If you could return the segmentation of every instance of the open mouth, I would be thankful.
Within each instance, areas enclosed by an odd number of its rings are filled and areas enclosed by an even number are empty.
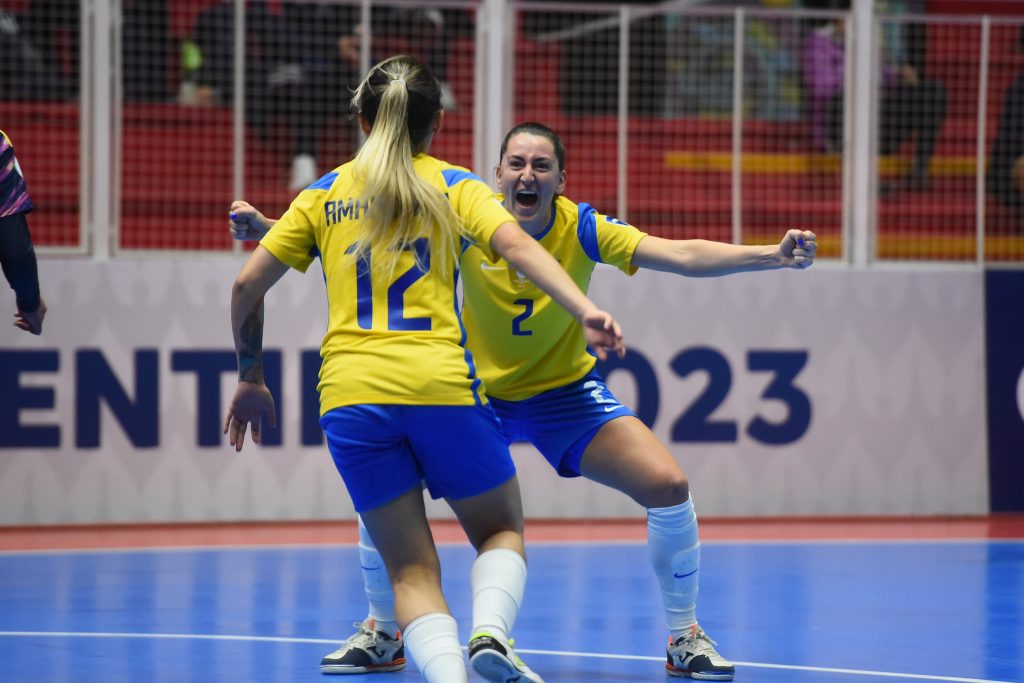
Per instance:
[[[534,191],[523,190],[516,192],[515,197],[516,203],[526,208],[531,208],[536,206],[539,200],[539,195]]]

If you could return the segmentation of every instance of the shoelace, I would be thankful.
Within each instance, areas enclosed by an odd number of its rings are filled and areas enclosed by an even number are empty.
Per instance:
[[[717,643],[713,640],[700,628],[693,635],[687,644],[688,648],[695,654],[710,657],[721,657],[715,648]]]
[[[696,639],[705,641],[712,646],[716,646],[718,644],[708,636],[703,630],[698,628],[698,630],[695,636]]]
[[[357,633],[353,634],[350,638],[346,640],[343,647],[346,649],[357,646],[361,638],[366,642],[368,640],[371,644],[377,640],[375,632],[367,628],[363,622],[353,622],[352,626],[358,629]]]
[[[713,640],[698,626],[692,629],[690,633],[684,636],[680,639],[679,643],[687,646],[695,650],[701,650],[712,649],[718,644]]]

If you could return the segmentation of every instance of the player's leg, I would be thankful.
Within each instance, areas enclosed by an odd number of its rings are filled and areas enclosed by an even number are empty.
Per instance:
[[[673,456],[644,424],[636,417],[626,415],[602,424],[583,451],[579,466],[580,473],[587,478],[625,493],[645,508],[665,508],[683,503],[689,499],[689,482]]]
[[[338,649],[324,657],[321,663],[321,672],[327,674],[341,674],[384,673],[405,668],[404,641],[395,616],[394,595],[385,565],[360,516],[358,520],[359,538],[359,555],[364,588],[368,604],[367,617],[361,622],[354,623],[356,630]]]
[[[339,674],[355,674],[371,672],[388,672],[404,668],[406,662],[393,654],[401,655],[403,637],[394,616],[394,597],[384,564],[360,517],[359,522],[359,552],[365,592],[369,609],[363,622],[354,624],[357,630],[340,648],[323,659],[321,669],[322,673]],[[478,512],[469,512],[471,519],[465,524],[469,538],[479,552],[502,547],[508,548],[523,555],[521,521],[516,533],[494,533],[495,523],[492,519],[501,508],[495,507]],[[522,518],[521,506],[516,514],[515,510],[504,510],[497,520]],[[472,499],[468,502],[453,501],[455,506],[465,505],[469,509],[472,505]],[[429,448],[435,448],[436,444],[431,443]]]
[[[396,620],[404,633],[405,645],[426,680],[432,683],[455,683],[467,681],[467,675],[456,625],[441,590],[440,565],[425,512],[421,488],[417,485],[395,500],[375,508],[361,512],[363,521],[383,560],[394,591]]]
[[[712,642],[697,623],[696,608],[699,580],[700,548],[696,515],[689,494],[688,481],[672,455],[645,425],[635,417],[625,416],[604,423],[583,450],[578,468],[583,476],[627,494],[648,510],[648,546],[651,563],[659,582],[667,621],[671,636],[667,654],[666,669],[670,675],[687,676],[699,680],[732,680],[734,673],[734,666],[718,654]]]
[[[409,439],[427,474],[425,482],[433,497],[444,497],[452,508],[478,553],[471,572],[471,585],[473,593],[473,625],[469,647],[470,661],[474,669],[489,681],[519,680],[542,683],[542,679],[533,672],[515,655],[509,635],[518,615],[527,576],[523,542],[523,512],[518,482],[505,439],[491,406],[438,408],[418,412],[416,417],[426,417],[425,424],[410,427],[416,436]]]
[[[395,612],[395,598],[387,571],[379,552],[373,542],[360,515],[358,519],[359,541],[359,553],[365,593],[368,601],[368,618],[373,621],[377,629],[393,636],[397,633],[398,627]]]
[[[699,578],[700,550],[696,518],[686,478],[673,457],[643,423],[634,417],[627,416],[603,424],[586,448],[580,461],[580,472],[587,478],[625,493],[645,507],[648,513],[648,543],[651,563],[660,583],[668,625],[674,641],[690,631],[696,623],[696,606]]]
[[[486,493],[468,498],[448,501],[478,553],[471,571],[471,586],[473,593],[473,621],[469,645],[470,664],[484,678],[491,681],[519,680],[542,683],[541,677],[531,670],[515,653],[511,634],[521,606],[527,575],[522,529],[522,507],[517,477],[513,476],[502,485]]]
[[[718,655],[697,624],[695,615],[699,570],[699,546],[696,519],[689,496],[689,483],[673,456],[636,416],[616,399],[600,376],[593,372],[575,383],[516,402],[492,400],[504,429],[513,425],[516,437],[532,442],[562,477],[582,476],[628,494],[648,510],[650,560],[660,583],[667,621],[672,635],[669,653],[669,673],[709,679],[730,680],[734,667]]]
[[[373,539],[391,581],[395,599],[395,619],[405,630],[405,642],[427,680],[442,683],[465,681],[467,675],[456,626],[441,592],[439,563],[424,508],[421,484],[424,475],[406,440],[403,406],[349,406],[330,411],[320,419],[330,450],[357,512],[362,516],[369,537]],[[393,670],[399,664],[404,664],[402,645],[381,640],[361,643],[374,656],[358,667],[341,665],[354,664],[346,647],[322,660],[322,670],[335,662],[340,670],[327,673],[349,673]],[[388,471],[388,477],[379,477],[380,471]],[[380,667],[379,663],[394,665]]]

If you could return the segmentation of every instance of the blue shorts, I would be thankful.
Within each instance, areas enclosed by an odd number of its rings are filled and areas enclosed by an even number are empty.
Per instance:
[[[515,474],[515,468],[493,410],[488,406],[353,405],[334,409],[322,416],[320,421],[336,466],[344,481],[357,512],[373,509],[424,483],[434,498],[459,499],[478,495],[504,483]]]
[[[532,443],[563,478],[580,476],[580,461],[584,451],[603,424],[616,418],[635,414],[616,399],[597,372],[593,371],[576,382],[518,401],[509,401],[488,397],[498,416],[507,441],[526,441]]]

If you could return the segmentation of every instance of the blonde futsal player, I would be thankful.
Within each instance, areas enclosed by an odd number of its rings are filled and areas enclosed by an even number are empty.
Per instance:
[[[368,138],[356,157],[304,190],[247,260],[232,290],[231,313],[240,379],[224,425],[231,444],[241,450],[247,426],[258,443],[261,422],[275,423],[274,402],[262,379],[263,296],[290,266],[304,272],[317,253],[322,258],[329,303],[329,324],[323,341],[320,379],[321,421],[334,461],[386,569],[394,595],[394,622],[404,633],[404,644],[428,682],[459,683],[468,680],[456,627],[441,590],[439,562],[425,514],[420,484],[447,500],[479,553],[472,570],[474,634],[486,629],[486,641],[471,641],[473,667],[490,681],[542,680],[516,657],[509,641],[526,580],[521,500],[512,460],[469,353],[454,300],[460,242],[467,241],[496,261],[501,256],[541,286],[581,324],[594,348],[622,352],[621,332],[610,315],[595,308],[549,254],[523,232],[478,177],[426,154],[441,121],[440,89],[437,80],[413,58],[395,57],[373,67],[352,100]],[[400,648],[392,651],[396,665],[402,660]]]
[[[696,612],[700,561],[697,520],[689,493],[689,482],[673,456],[634,414],[617,400],[594,369],[595,360],[574,322],[516,268],[506,262],[490,263],[480,250],[468,249],[461,258],[465,296],[463,315],[472,349],[506,439],[532,442],[562,477],[583,476],[627,494],[647,509],[649,558],[660,584],[669,636],[666,673],[701,680],[732,680],[735,667],[717,653],[714,643],[697,623]],[[777,246],[748,246],[698,240],[664,240],[562,197],[566,182],[565,153],[560,137],[539,123],[525,123],[510,130],[502,146],[496,178],[504,205],[527,231],[585,288],[597,262],[612,264],[630,275],[642,267],[690,276],[717,276],[738,272],[809,267],[816,256],[815,233],[790,229]],[[390,669],[389,653],[399,644],[387,579],[365,531],[361,529],[360,552],[370,609],[368,617],[342,649],[322,660],[324,673],[357,673]],[[246,203],[233,204],[235,236],[240,239],[262,234],[271,223]]]

